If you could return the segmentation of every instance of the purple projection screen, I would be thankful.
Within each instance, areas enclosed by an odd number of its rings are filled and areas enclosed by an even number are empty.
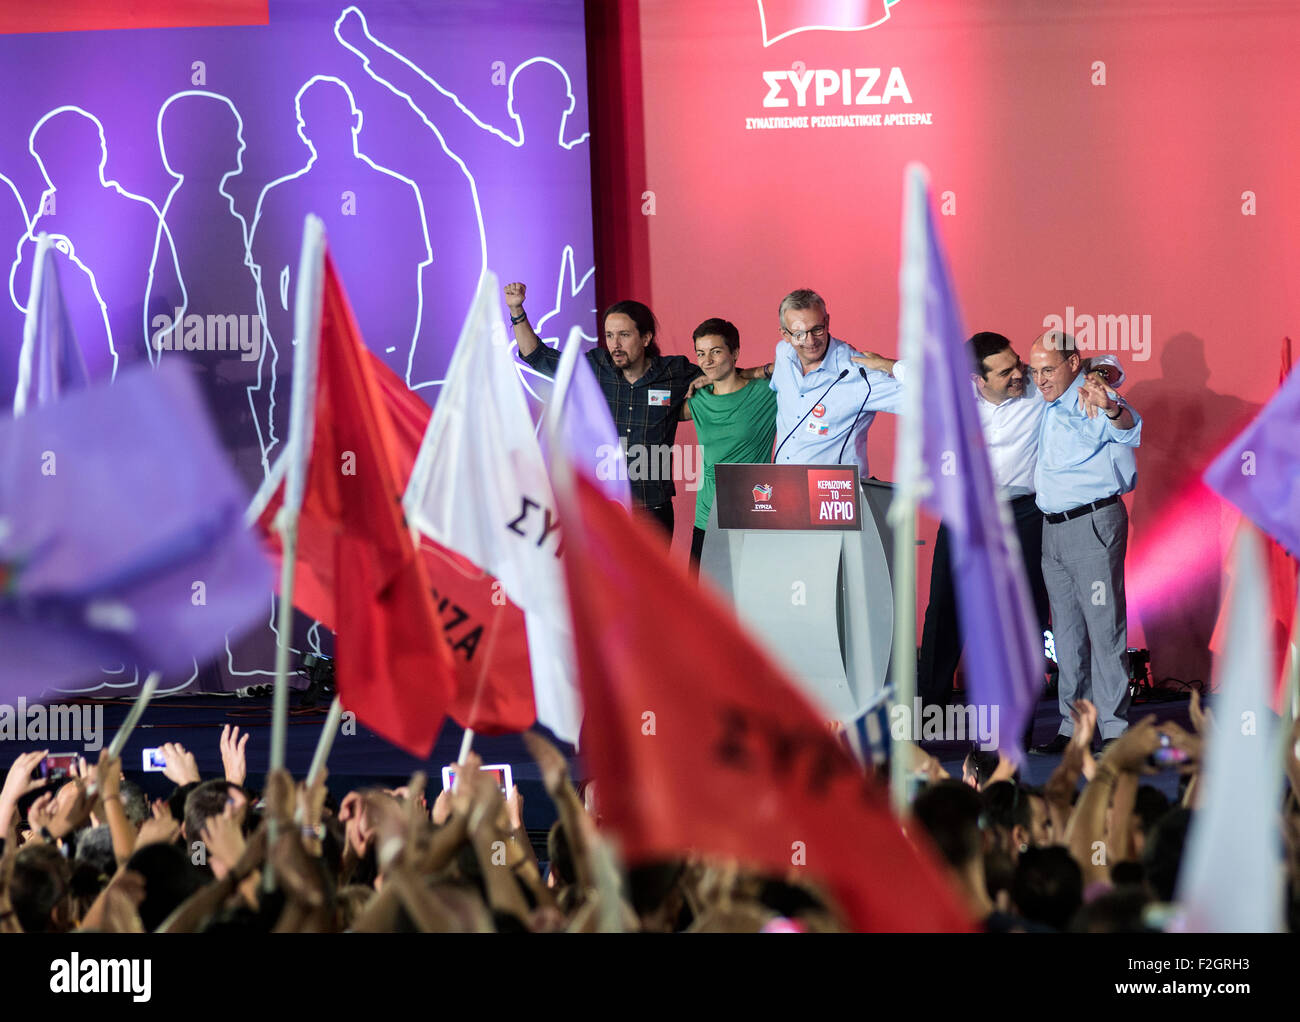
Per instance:
[[[428,403],[433,405],[482,269],[529,285],[529,310],[542,338],[554,344],[576,324],[591,341],[596,332],[583,0],[440,0],[436,3],[380,0],[351,5],[314,0],[270,0],[268,25],[0,34],[0,336],[0,404],[10,413],[37,234],[47,232],[56,243],[59,280],[92,379],[105,379],[135,362],[182,358],[192,363],[230,457],[252,492],[283,448],[289,406],[293,302],[303,218],[319,215],[367,345]],[[274,602],[268,593],[266,627],[228,644],[227,656],[165,681],[159,692],[216,690],[271,683],[274,658]],[[126,695],[143,679],[132,665],[106,665],[77,692]],[[296,651],[329,653],[332,642],[325,630],[304,619],[295,630]],[[196,316],[226,333],[225,350],[214,350],[213,328],[187,342],[181,328]]]

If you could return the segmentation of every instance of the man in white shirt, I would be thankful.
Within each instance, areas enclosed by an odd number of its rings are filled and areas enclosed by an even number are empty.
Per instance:
[[[1046,404],[1030,380],[1028,372],[1004,335],[982,331],[969,338],[968,347],[979,371],[971,376],[995,484],[1011,505],[1040,631],[1048,627],[1049,604],[1041,566],[1042,514],[1035,502],[1034,476],[1037,459],[1039,430]],[[952,582],[948,533],[941,523],[934,551],[929,602],[926,612],[917,675],[917,690],[926,704],[946,705],[951,699],[955,672],[962,649],[955,592]]]

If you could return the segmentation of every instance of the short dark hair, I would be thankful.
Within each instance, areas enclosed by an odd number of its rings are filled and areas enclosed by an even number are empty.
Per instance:
[[[12,907],[24,932],[31,933],[53,932],[56,925],[53,918],[56,909],[70,894],[71,872],[67,861],[53,845],[39,843],[23,847],[16,855],[9,890]]]
[[[145,897],[139,908],[139,915],[146,931],[153,932],[167,919],[170,914],[202,885],[202,878],[185,853],[175,845],[154,843],[147,845],[135,851],[127,862],[126,869],[140,874],[145,879]]]
[[[1071,924],[1071,931],[1085,933],[1140,934],[1157,932],[1144,923],[1144,913],[1151,900],[1147,892],[1141,886],[1117,882],[1115,887],[1080,909]]]
[[[1172,902],[1192,814],[1190,808],[1178,807],[1170,810],[1163,815],[1148,834],[1143,854],[1143,861],[1149,886],[1157,898],[1164,902]]]
[[[576,882],[576,870],[567,833],[561,822],[557,820],[550,829],[547,840],[547,851],[550,869],[555,877],[557,888],[568,886]]]
[[[603,337],[603,324],[612,315],[624,315],[630,318],[639,333],[652,335],[652,339],[646,346],[646,354],[652,357],[660,357],[660,351],[657,341],[659,332],[657,319],[647,305],[635,300],[624,300],[615,303],[606,309],[601,319]]]
[[[987,379],[987,369],[984,364],[985,359],[1001,351],[1011,347],[1011,341],[1005,336],[995,332],[987,331],[981,331],[972,335],[968,342],[975,368],[980,374],[982,378]]]
[[[1018,825],[1028,831],[1032,828],[1032,811],[1028,794],[1013,781],[1000,781],[985,788],[982,793],[988,818],[993,825],[1004,829],[1009,832]]]
[[[972,749],[968,754],[965,761],[974,775],[978,786],[982,789],[995,772],[999,764],[999,757],[995,752]]]
[[[981,855],[982,845],[979,821],[983,808],[981,797],[973,788],[957,780],[943,780],[930,785],[917,796],[912,807],[913,816],[926,832],[944,860],[953,868],[960,868]]]
[[[1163,792],[1148,783],[1139,786],[1136,793],[1133,812],[1140,822],[1141,830],[1147,835],[1170,808],[1170,800]]]
[[[684,872],[685,866],[684,861],[671,861],[643,864],[627,869],[625,880],[625,893],[637,916],[646,916],[660,908],[677,886]]]
[[[197,785],[186,797],[184,811],[185,839],[191,842],[201,840],[203,828],[209,818],[221,815],[225,810],[230,798],[229,789],[236,786],[224,779],[213,779]]]
[[[190,793],[198,787],[200,782],[195,781],[179,786],[168,796],[167,803],[172,816],[174,820],[184,821],[186,801]]]
[[[1020,854],[1012,887],[1012,898],[1018,912],[1026,920],[1047,925],[1059,931],[1064,931],[1082,904],[1083,882],[1082,870],[1066,848],[1059,846],[1051,846],[1044,848],[1032,848]]]
[[[734,324],[724,319],[715,317],[707,319],[696,327],[692,335],[692,340],[696,341],[706,336],[721,336],[734,356],[740,345],[739,331]]]
[[[1145,871],[1140,861],[1127,860],[1113,864],[1111,871],[1111,882],[1115,887],[1128,886],[1144,887],[1146,880]]]

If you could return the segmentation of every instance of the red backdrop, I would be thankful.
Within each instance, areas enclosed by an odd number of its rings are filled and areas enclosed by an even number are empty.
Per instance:
[[[725,316],[741,329],[743,363],[767,362],[778,337],[777,304],[793,287],[812,286],[827,298],[834,332],[859,347],[894,354],[897,346],[897,284],[903,167],[914,158],[928,165],[967,327],[1005,332],[1023,357],[1049,315],[1149,315],[1151,343],[1147,351],[1116,351],[1129,373],[1124,391],[1145,419],[1128,561],[1130,643],[1150,645],[1157,676],[1208,678],[1207,647],[1218,605],[1220,560],[1235,517],[1197,484],[1200,470],[1276,387],[1280,338],[1300,330],[1297,272],[1300,75],[1300,6],[1285,0],[1249,0],[1231,5],[1201,0],[1094,0],[1090,3],[929,0],[836,3],[829,0],[642,0],[592,4],[589,20],[597,194],[600,303],[631,296],[647,301],[661,320],[666,351],[691,353],[690,330],[706,316]],[[881,415],[871,430],[871,463],[878,476],[891,478],[894,419]],[[802,106],[789,74],[852,71],[848,106],[841,81],[811,76]],[[853,32],[793,27],[831,24],[856,10],[880,24]],[[695,493],[678,496],[678,549],[684,557]],[[876,114],[879,126],[813,126],[811,118]],[[922,613],[935,523],[925,524],[920,569]],[[753,119],[809,117],[806,127],[756,127]],[[881,102],[893,67],[909,94]],[[895,114],[927,114],[929,124],[885,123]]]

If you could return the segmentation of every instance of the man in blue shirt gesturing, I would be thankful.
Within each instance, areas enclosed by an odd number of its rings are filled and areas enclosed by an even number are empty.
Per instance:
[[[1136,484],[1135,450],[1140,443],[1141,419],[1112,389],[1082,373],[1082,360],[1070,335],[1050,331],[1035,340],[1028,356],[1032,377],[1047,404],[1040,426],[1035,483],[1038,507],[1044,512],[1042,568],[1050,603],[1053,635],[1060,676],[1059,689],[1060,729],[1055,739],[1030,751],[1046,755],[1063,753],[1073,731],[1070,710],[1077,698],[1090,699],[1098,709],[1098,725],[1104,745],[1125,731],[1129,704],[1124,566],[1129,518],[1121,497]]]

